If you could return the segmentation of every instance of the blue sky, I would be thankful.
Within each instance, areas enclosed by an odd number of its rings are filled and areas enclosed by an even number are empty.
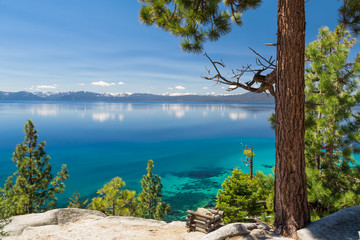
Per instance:
[[[207,59],[201,54],[195,55],[182,52],[179,46],[179,39],[155,27],[148,27],[139,23],[138,18],[139,3],[134,0],[0,0],[0,91],[84,91],[120,93],[124,92],[161,93],[190,93],[205,94],[210,93],[227,94],[226,86],[215,86],[213,82],[202,79],[199,75],[206,74],[206,67],[211,67]],[[265,43],[276,42],[276,26],[277,0],[265,0],[261,7],[244,14],[242,27],[234,26],[232,32],[218,41],[206,43],[204,49],[214,59],[221,58],[227,65],[227,71],[249,64],[255,64],[255,57],[247,47],[251,47],[266,56],[275,56],[276,51],[275,47],[265,47]],[[310,0],[306,5],[307,32],[306,39],[307,43],[316,39],[318,28],[327,25],[332,31],[337,23],[337,10],[340,2],[334,0]],[[353,55],[360,50],[359,43],[353,49]],[[241,89],[230,93],[242,93]]]

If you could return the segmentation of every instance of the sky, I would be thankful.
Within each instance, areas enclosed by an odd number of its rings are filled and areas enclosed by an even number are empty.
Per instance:
[[[211,69],[210,63],[202,53],[196,55],[183,52],[179,46],[180,39],[154,26],[149,27],[139,23],[138,14],[141,5],[135,0],[0,0],[0,91],[48,91],[52,92],[79,91],[122,93],[187,94],[241,94],[244,90],[226,91],[227,86],[214,84],[214,82],[202,79],[200,75],[207,75],[207,69]],[[262,6],[243,14],[243,26],[239,27],[234,25],[231,33],[214,42],[206,42],[204,49],[210,57],[216,60],[222,59],[226,66],[225,75],[235,69],[250,64],[255,65],[256,56],[249,50],[249,46],[266,57],[276,56],[276,47],[266,47],[264,43],[276,43],[277,21],[277,0],[264,0]],[[319,28],[326,25],[333,31],[337,23],[337,10],[340,3],[336,0],[310,0],[306,5],[306,43],[316,40]],[[352,49],[352,57],[360,50],[359,43]],[[246,75],[243,80],[249,80],[252,76]]]

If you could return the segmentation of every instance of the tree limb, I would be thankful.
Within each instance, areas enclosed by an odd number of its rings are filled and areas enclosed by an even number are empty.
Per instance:
[[[266,59],[254,50],[250,48],[260,59],[256,60],[257,65],[263,67],[259,69],[252,69],[250,65],[244,67],[240,70],[236,68],[236,71],[232,70],[232,75],[229,79],[223,76],[220,71],[218,67],[220,66],[225,69],[225,65],[223,62],[213,61],[206,53],[204,54],[209,60],[213,66],[215,70],[216,74],[212,76],[210,70],[207,70],[209,76],[200,76],[204,79],[214,81],[218,84],[223,84],[231,86],[226,91],[232,91],[238,88],[241,88],[251,92],[260,93],[265,92],[268,96],[269,92],[272,96],[275,96],[274,86],[276,78],[276,65],[274,64],[275,60],[272,60],[272,56],[270,59]],[[244,83],[239,80],[246,72],[254,73],[252,80]],[[268,74],[263,76],[261,73],[269,69],[273,70]],[[260,86],[257,85],[260,84]]]

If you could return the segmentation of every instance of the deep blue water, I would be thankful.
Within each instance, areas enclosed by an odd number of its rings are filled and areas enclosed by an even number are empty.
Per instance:
[[[255,154],[254,169],[270,173],[275,160],[275,150],[274,131],[270,129],[267,119],[274,110],[274,104],[205,104],[193,103],[189,104],[169,103],[116,103],[82,102],[0,102],[0,186],[15,170],[15,164],[11,161],[12,153],[18,143],[22,142],[24,137],[23,128],[27,119],[32,119],[38,129],[40,141],[46,141],[46,152],[50,155],[54,173],[58,171],[63,163],[67,164],[70,176],[66,183],[66,191],[59,196],[58,207],[67,206],[67,200],[76,189],[84,197],[93,197],[96,191],[115,176],[123,177],[128,189],[140,190],[140,179],[146,172],[147,160],[153,159],[155,164],[154,172],[162,177],[164,199],[171,204],[174,218],[182,217],[187,209],[192,209],[214,203],[214,198],[223,181],[234,167],[238,166],[245,172],[250,171],[242,162],[242,144],[253,145]]]

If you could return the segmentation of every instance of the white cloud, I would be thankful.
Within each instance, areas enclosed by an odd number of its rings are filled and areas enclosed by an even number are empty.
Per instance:
[[[172,87],[168,87],[169,91],[170,90],[174,89]]]
[[[207,87],[203,87],[202,89],[206,90],[210,88]]]
[[[118,81],[118,85],[121,85],[126,84],[124,82],[120,81],[119,83]]]
[[[78,83],[77,85],[81,86],[85,86],[85,84],[83,83]]]
[[[55,89],[56,87],[55,83],[54,85],[39,85],[35,87],[38,89]]]
[[[176,86],[175,88],[179,90],[184,90],[186,88],[182,86]]]
[[[100,81],[96,82],[92,82],[91,85],[101,86],[105,86],[104,87],[116,85],[115,83],[108,83],[103,81]]]

